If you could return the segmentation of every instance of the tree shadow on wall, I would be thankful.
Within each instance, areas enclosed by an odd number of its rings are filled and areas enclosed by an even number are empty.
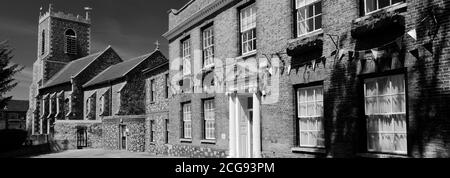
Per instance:
[[[416,98],[411,102],[412,116],[410,116],[410,120],[414,117],[415,123],[411,123],[410,139],[414,157],[450,157],[450,150],[448,145],[450,141],[450,102],[449,87],[444,88],[444,85],[448,85],[445,80],[449,81],[447,76],[450,72],[448,64],[443,62],[449,62],[448,53],[444,49],[448,49],[448,36],[449,30],[448,19],[450,6],[450,2],[443,2],[444,7],[437,7],[432,0],[426,0],[424,7],[431,7],[427,9],[419,11],[419,17],[416,22],[418,31],[424,33],[418,33],[417,47],[421,48],[419,44],[423,43],[426,44],[432,42],[434,47],[431,53],[428,49],[418,50],[422,52],[416,58],[417,60],[415,64],[414,72],[417,76],[416,85],[418,87],[413,89],[417,92]],[[435,14],[437,23],[433,23],[434,19],[430,14]],[[419,23],[425,17],[431,17],[423,23]],[[446,22],[447,25],[440,25]]]
[[[357,123],[359,120],[357,110],[354,109],[355,105],[360,103],[355,103],[358,96],[358,89],[357,66],[353,61],[353,56],[346,55],[340,59],[336,56],[334,56],[329,65],[332,67],[329,81],[330,83],[328,90],[324,92],[325,104],[325,118],[331,118],[325,120],[325,126],[329,131],[325,133],[326,143],[331,146],[331,156],[336,157],[347,157],[354,154],[356,150],[353,144],[356,143],[353,138],[356,134],[357,130]],[[348,36],[344,35],[341,39],[341,44],[348,40]],[[352,62],[346,62],[347,59]],[[340,46],[341,50],[344,46]]]

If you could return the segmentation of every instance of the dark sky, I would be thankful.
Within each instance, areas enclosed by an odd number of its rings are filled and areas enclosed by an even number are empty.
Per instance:
[[[173,9],[179,9],[190,0],[1,0],[2,4],[0,7],[0,41],[8,40],[10,45],[15,49],[14,54],[15,56],[12,62],[26,67],[21,73],[16,75],[16,79],[21,83],[7,96],[14,96],[14,99],[28,99],[28,89],[32,79],[32,65],[36,59],[37,51],[37,30],[38,24],[39,8],[42,6],[44,11],[48,10],[49,3],[53,4],[55,10],[75,14],[85,15],[83,7],[89,6],[93,8],[92,15],[91,40],[91,52],[99,51],[110,45],[115,49],[124,60],[142,55],[153,51],[155,47],[154,43],[158,40],[161,42],[161,49],[166,56],[167,54],[167,42],[161,35],[168,30],[168,10]]]

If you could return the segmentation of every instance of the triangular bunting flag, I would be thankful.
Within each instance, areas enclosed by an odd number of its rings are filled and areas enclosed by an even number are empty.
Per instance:
[[[419,50],[417,49],[413,49],[415,50],[411,50],[410,53],[415,57],[418,59],[419,57]]]
[[[315,71],[316,67],[316,60],[314,60],[313,59],[312,64],[313,71]]]
[[[335,50],[329,55],[332,56],[333,56],[337,54],[337,50]]]
[[[379,51],[375,49],[373,49],[371,50],[374,57],[374,59],[378,59],[379,55]]]
[[[428,51],[433,54],[433,42],[431,42],[424,44],[423,47]]]
[[[416,29],[412,29],[414,30],[409,31],[407,34],[413,38],[415,40],[417,40],[417,33]]]
[[[350,62],[353,61],[353,60],[355,56],[355,55],[354,51],[348,51],[349,56],[349,60]]]
[[[343,49],[344,50],[340,50],[339,53],[339,60],[341,60],[344,56],[347,50]]]
[[[287,67],[287,70],[289,76],[291,72],[291,66],[290,63]]]
[[[395,42],[396,46],[397,44],[398,49],[400,49],[401,51],[402,47],[402,38],[398,38]]]

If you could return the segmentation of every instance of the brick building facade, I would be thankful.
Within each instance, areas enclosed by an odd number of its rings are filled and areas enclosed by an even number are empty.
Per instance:
[[[282,0],[278,1],[264,0],[193,0],[180,9],[169,12],[169,31],[164,35],[169,41],[170,74],[173,86],[179,86],[171,103],[170,126],[175,131],[175,140],[171,144],[181,155],[195,157],[356,157],[362,156],[377,157],[449,157],[448,141],[448,88],[449,22],[448,15],[450,2],[438,0],[424,2],[395,0],[389,1]],[[214,98],[215,140],[205,141],[205,119],[204,100]],[[243,65],[236,63],[254,64],[253,68],[269,67],[255,79],[245,73],[243,81],[228,75],[230,71],[238,71]],[[215,72],[216,94],[204,94],[203,89],[205,72]],[[250,71],[253,65],[244,65],[244,71]],[[208,63],[211,55],[215,58],[213,64]],[[271,78],[263,78],[268,73]]]
[[[169,60],[158,51],[123,62],[110,46],[102,52],[90,54],[90,19],[53,12],[51,6],[48,13],[40,14],[38,58],[34,66],[27,125],[36,141],[55,141],[62,150],[79,147],[79,138],[87,138],[82,144],[88,147],[147,152],[175,156],[200,157],[313,157],[449,157],[449,95],[450,87],[448,72],[449,64],[449,2],[441,0],[426,1],[394,0],[363,0],[353,1],[319,0],[192,0],[180,9],[169,11],[169,30],[163,36],[169,40]],[[51,137],[43,137],[48,132]]]

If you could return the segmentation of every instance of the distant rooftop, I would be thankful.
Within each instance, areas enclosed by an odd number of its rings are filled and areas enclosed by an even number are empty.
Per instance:
[[[29,105],[29,101],[23,100],[12,100],[8,102],[4,109],[8,112],[27,112]]]

